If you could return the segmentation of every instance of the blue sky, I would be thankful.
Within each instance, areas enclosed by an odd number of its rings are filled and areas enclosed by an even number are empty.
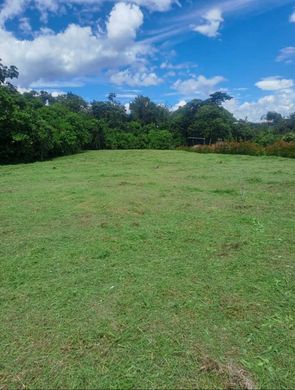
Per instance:
[[[173,109],[193,98],[205,98],[215,90],[225,90],[235,98],[225,105],[237,117],[257,121],[269,110],[275,110],[287,115],[295,111],[294,67],[295,63],[295,0],[139,0],[124,1],[112,0],[0,0],[0,57],[6,65],[15,64],[19,69],[21,74],[17,84],[20,90],[45,89],[57,94],[69,91],[79,94],[88,100],[105,99],[109,92],[115,92],[120,100],[127,105],[138,94],[147,95],[160,104],[166,104]]]

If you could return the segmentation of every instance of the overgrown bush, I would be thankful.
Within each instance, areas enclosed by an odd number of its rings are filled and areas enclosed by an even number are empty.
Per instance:
[[[258,155],[263,155],[264,153],[264,148],[255,143],[247,141],[243,141],[245,142],[225,142],[217,144],[212,146],[214,149],[214,153],[229,154],[251,155],[257,156]]]
[[[295,158],[295,142],[291,142],[279,141],[273,144],[266,147],[265,151],[267,155],[279,156],[284,157]]]
[[[169,131],[165,130],[152,130],[148,133],[134,133],[126,132],[118,130],[109,130],[105,135],[105,147],[108,149],[170,149],[174,147],[174,143],[172,135]]]
[[[277,156],[295,158],[295,142],[278,141],[271,145],[264,147],[255,143],[245,141],[247,142],[226,142],[210,145],[200,145],[193,147],[181,147],[177,149],[182,150],[193,152],[202,153],[209,153],[232,154],[248,155],[257,156],[262,155]]]
[[[173,143],[173,139],[172,135],[169,131],[165,130],[153,130],[148,133],[149,147],[151,149],[170,149],[174,146]]]
[[[264,147],[265,147],[274,143],[280,139],[280,135],[273,132],[273,130],[271,129],[266,128],[259,131],[257,131],[257,133],[254,139],[255,143],[256,143]]]
[[[57,103],[49,107],[35,108],[31,104],[21,102],[21,106],[17,101],[4,115],[0,113],[0,163],[30,162],[38,160],[43,160],[51,157],[75,153],[85,148],[90,142],[91,129],[93,125],[93,120],[84,114],[76,113],[70,111]],[[0,103],[4,94],[7,93],[2,87],[2,96],[0,96]]]
[[[285,134],[282,139],[283,141],[290,142],[295,142],[295,132],[292,133],[292,132]]]
[[[201,145],[191,148],[195,151],[199,153],[212,153],[229,154],[252,155],[264,155],[264,148],[252,142],[245,141],[243,142],[223,142],[211,145]]]

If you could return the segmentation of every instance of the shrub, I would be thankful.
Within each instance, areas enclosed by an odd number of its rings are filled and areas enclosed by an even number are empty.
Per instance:
[[[264,148],[260,146],[255,143],[247,141],[243,141],[245,142],[226,142],[214,145],[213,146],[215,153],[230,154],[251,155],[263,155],[264,153]]]
[[[265,150],[267,155],[271,155],[284,157],[295,158],[295,142],[291,142],[279,141],[273,144],[266,147]]]
[[[283,141],[290,142],[295,142],[295,132],[291,132],[286,134],[285,134],[282,139]]]
[[[193,152],[202,153],[211,153],[230,154],[251,155],[255,156],[262,155],[271,155],[284,157],[295,158],[295,142],[278,141],[273,144],[266,147],[265,148],[255,143],[246,141],[247,142],[225,142],[212,145],[200,145],[192,147],[181,147],[177,149],[182,150]]]
[[[253,155],[260,155],[264,154],[264,148],[252,142],[247,141],[243,142],[224,142],[211,145],[204,145],[196,146],[191,149],[199,153],[211,153],[230,154]]]
[[[273,130],[267,128],[262,131],[257,133],[255,137],[255,142],[260,145],[265,147],[274,143],[280,139],[280,135],[273,132]]]
[[[149,148],[154,149],[171,149],[174,145],[173,146],[174,143],[172,135],[169,131],[165,130],[151,130],[148,135],[149,144]]]
[[[192,148],[195,152],[202,153],[214,153],[215,151],[214,145],[197,145],[199,146],[195,146]]]
[[[105,134],[105,147],[108,149],[144,149],[148,147],[147,135],[143,134],[138,134],[138,135],[131,133],[125,132],[118,130],[109,130],[109,132]]]

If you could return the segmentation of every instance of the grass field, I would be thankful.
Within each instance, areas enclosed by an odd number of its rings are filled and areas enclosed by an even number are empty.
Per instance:
[[[295,347],[294,202],[294,160],[272,157],[205,155],[175,151],[101,151],[86,153],[35,164],[0,167],[0,229],[1,234],[0,325],[0,388],[34,389],[153,388],[294,388]]]

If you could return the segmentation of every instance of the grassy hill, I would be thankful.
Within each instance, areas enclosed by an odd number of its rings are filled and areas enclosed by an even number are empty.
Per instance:
[[[295,307],[294,242],[294,160],[272,157],[258,157],[196,154],[177,151],[101,151],[82,154],[34,164],[0,167],[0,249],[1,263],[0,286],[0,388],[196,388],[229,387],[290,388],[294,386],[294,311]]]

